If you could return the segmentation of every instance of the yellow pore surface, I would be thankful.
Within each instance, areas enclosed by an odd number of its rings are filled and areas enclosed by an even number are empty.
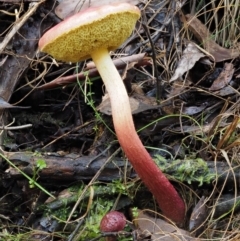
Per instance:
[[[46,38],[44,39],[44,43],[39,44],[40,50],[47,53],[51,55],[56,59],[68,62],[77,62],[91,57],[91,53],[101,48],[105,48],[109,50],[113,50],[120,46],[130,35],[135,26],[136,22],[140,18],[140,13],[137,11],[133,12],[129,11],[124,11],[126,12],[115,13],[107,15],[103,18],[79,25],[75,27],[69,28],[69,30],[62,33],[58,36],[54,36],[54,33],[51,33],[52,39]],[[51,29],[48,31],[52,31]]]

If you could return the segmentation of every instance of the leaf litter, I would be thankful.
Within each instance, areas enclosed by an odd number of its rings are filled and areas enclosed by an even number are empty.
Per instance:
[[[140,136],[151,155],[165,157],[159,164],[169,166],[164,170],[172,179],[186,202],[188,211],[185,225],[181,229],[165,221],[163,217],[139,212],[138,223],[131,223],[128,228],[143,237],[164,240],[212,240],[213,238],[221,240],[239,240],[239,234],[231,224],[239,223],[238,212],[238,197],[239,149],[239,49],[234,41],[228,48],[221,44],[227,39],[218,39],[216,28],[220,32],[229,31],[225,36],[231,36],[229,25],[219,30],[218,21],[228,16],[221,12],[233,10],[223,5],[212,23],[210,15],[214,16],[218,8],[206,9],[189,14],[193,2],[177,1],[176,6],[174,1],[129,1],[133,4],[138,4],[142,11],[142,18],[130,39],[112,55],[118,63],[115,63],[123,77],[129,96],[132,112]],[[23,3],[5,0],[0,3],[0,8],[3,19],[0,27],[1,35],[0,63],[1,85],[1,113],[4,120],[0,123],[6,137],[1,140],[5,155],[17,166],[36,179],[43,186],[59,193],[64,192],[66,186],[72,188],[71,195],[64,197],[57,209],[61,208],[59,212],[39,211],[39,205],[47,206],[43,193],[36,188],[30,189],[28,182],[22,180],[19,170],[4,164],[2,168],[2,183],[1,197],[2,205],[1,220],[5,225],[5,236],[13,231],[11,223],[21,223],[26,227],[33,227],[35,233],[30,234],[30,238],[50,238],[62,229],[60,218],[66,219],[78,196],[79,187],[74,189],[70,183],[78,181],[86,186],[101,169],[99,180],[108,183],[115,179],[114,184],[108,189],[99,191],[102,185],[94,186],[96,198],[91,190],[76,215],[75,223],[84,220],[89,230],[86,234],[81,227],[77,230],[85,238],[95,238],[100,234],[95,224],[90,221],[92,216],[97,224],[99,217],[94,211],[102,212],[94,205],[98,202],[109,210],[113,207],[127,212],[129,206],[155,210],[154,203],[143,197],[150,193],[129,181],[137,177],[131,171],[131,167],[123,162],[124,154],[119,152],[108,164],[108,158],[118,148],[110,118],[111,108],[102,83],[94,66],[88,67],[89,62],[79,63],[78,68],[73,64],[57,62],[48,56],[38,53],[36,45],[38,37],[47,29],[59,21],[54,12],[60,18],[65,18],[74,12],[114,1],[77,1],[63,0],[57,7],[50,1],[46,3],[40,2],[32,5],[27,0]],[[41,171],[37,171],[35,163],[42,159],[48,164]],[[20,207],[12,216],[12,209],[7,203],[14,203]],[[70,229],[66,229],[68,233],[59,235],[69,240],[71,235]],[[8,129],[14,118],[19,128]],[[194,169],[198,159],[206,165]],[[115,180],[128,180],[130,184],[128,188],[121,182]],[[224,197],[229,207],[218,202]],[[46,221],[55,224],[47,229]],[[156,99],[156,93],[162,93],[161,98]],[[148,34],[141,24],[147,26]],[[23,109],[30,105],[31,109]],[[134,232],[126,234],[134,236]],[[90,90],[87,96],[85,90]],[[16,194],[20,198],[16,201]]]

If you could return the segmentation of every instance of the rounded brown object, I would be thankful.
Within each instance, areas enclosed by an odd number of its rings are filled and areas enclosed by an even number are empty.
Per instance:
[[[109,51],[117,48],[129,37],[133,30],[137,20],[140,18],[140,10],[135,6],[125,3],[119,3],[121,4],[106,5],[96,8],[90,8],[82,12],[80,12],[66,19],[46,32],[39,41],[39,49],[44,52],[48,53],[58,60],[69,62],[77,62],[91,57],[91,53],[103,47]]]
[[[123,230],[126,224],[126,219],[123,213],[116,211],[112,211],[108,213],[102,218],[100,225],[100,228],[101,232],[117,232]]]

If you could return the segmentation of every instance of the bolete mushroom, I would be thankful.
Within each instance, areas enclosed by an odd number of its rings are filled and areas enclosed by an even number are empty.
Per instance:
[[[136,22],[140,17],[140,10],[135,6],[125,3],[106,5],[96,8],[90,8],[85,11],[73,15],[46,32],[39,41],[39,49],[51,55],[58,60],[74,62],[80,61],[91,57],[94,61],[109,94],[111,104],[113,121],[118,140],[123,150],[136,172],[147,187],[151,191],[163,213],[166,217],[177,223],[182,223],[185,215],[185,204],[173,186],[158,167],[144,147],[135,129],[132,116],[129,102],[129,98],[122,80],[109,55],[109,51],[115,49],[121,45],[130,35],[135,26]]]
[[[110,211],[103,217],[100,223],[100,231],[103,232],[118,232],[123,230],[126,224],[126,218],[123,213],[116,211]],[[116,237],[114,236],[110,236],[106,238],[106,241],[115,241],[116,239]]]

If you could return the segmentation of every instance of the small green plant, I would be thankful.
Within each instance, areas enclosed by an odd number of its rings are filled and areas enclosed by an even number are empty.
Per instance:
[[[88,71],[87,70],[84,74],[86,78],[85,79],[85,86],[84,90],[83,88],[79,80],[80,79],[77,79],[78,85],[80,89],[84,95],[85,97],[85,101],[93,110],[94,111],[97,122],[99,122],[103,123],[110,132],[114,134],[114,133],[111,129],[106,123],[103,119],[101,115],[96,108],[95,103],[94,99],[93,101],[94,92],[92,92],[92,86],[93,82],[96,78],[91,79],[88,75]],[[93,129],[96,131],[98,130],[98,127],[96,125]],[[78,74],[78,66],[76,66],[76,71]],[[85,90],[88,88],[88,91]]]
[[[110,185],[112,189],[112,193],[120,193],[126,195],[127,195],[127,189],[128,189],[126,185],[125,185],[119,180],[113,180],[111,185],[110,183]]]
[[[133,218],[137,218],[139,214],[137,213],[139,212],[137,207],[132,207],[134,208],[131,208]]]
[[[45,168],[46,168],[47,165],[46,164],[45,160],[41,159],[38,159],[36,162],[36,167],[34,167],[33,174],[33,176],[31,180],[29,180],[29,182],[30,188],[34,188],[35,186],[35,184],[37,180],[39,177],[39,172]]]
[[[30,181],[32,181],[35,186],[37,187],[49,196],[53,198],[54,199],[56,199],[53,195],[40,185],[36,182],[30,177],[19,168],[11,161],[5,156],[4,155],[0,153],[0,157],[4,159],[8,164],[14,168],[20,173],[27,179]]]
[[[135,182],[131,182],[125,183],[121,180],[120,180],[116,179],[118,180],[113,180],[111,184],[110,182],[108,185],[109,188],[111,188],[111,192],[114,194],[120,194],[128,196],[131,199],[133,199],[135,195],[136,187]]]

